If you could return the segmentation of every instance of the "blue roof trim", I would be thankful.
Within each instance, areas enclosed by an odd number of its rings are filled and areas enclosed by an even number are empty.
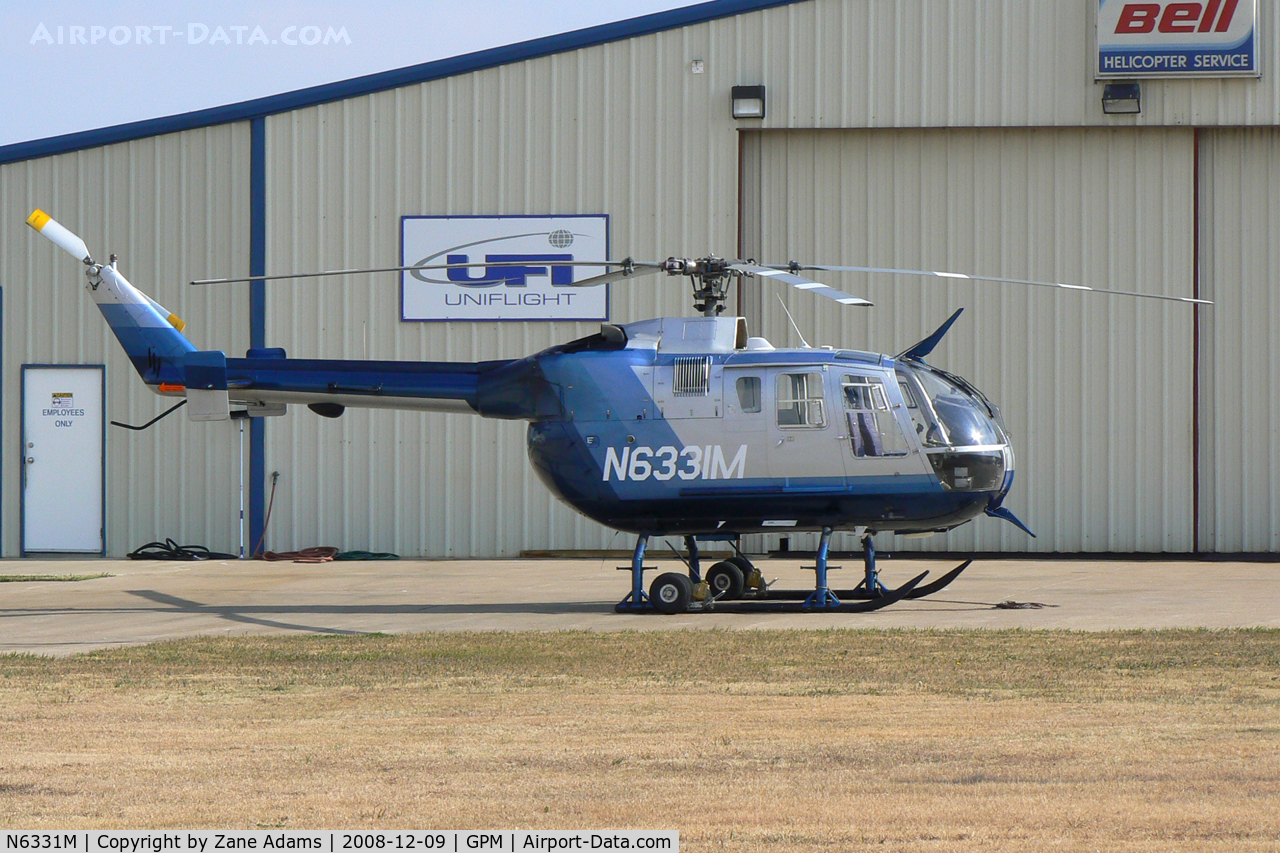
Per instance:
[[[20,143],[0,147],[0,165],[180,131],[257,118],[316,105],[608,43],[799,2],[806,0],[714,0],[704,3],[444,59],[228,105]]]

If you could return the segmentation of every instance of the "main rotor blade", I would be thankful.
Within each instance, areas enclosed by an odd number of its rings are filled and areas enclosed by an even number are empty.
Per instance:
[[[787,265],[771,265],[770,268],[789,271],[814,270],[912,275],[967,280],[984,281],[1084,291],[1141,298],[1149,298],[1197,304],[1212,305],[1211,301],[1192,298],[1089,287],[1082,285],[1027,280],[941,271],[826,265],[803,265],[794,263]]]
[[[790,267],[767,266],[743,262],[736,262],[728,265],[727,269],[768,278],[788,284],[798,289],[831,299],[845,305],[872,306],[873,303],[865,299],[851,295],[795,274]]]
[[[296,273],[194,280],[188,283],[193,286],[205,285],[322,277],[341,275],[364,274],[387,272],[396,272],[503,267],[526,267],[540,263],[528,261],[506,261],[504,262],[476,262],[456,264],[419,265],[358,269],[347,269],[302,273]],[[627,261],[549,261],[541,263],[547,266],[618,266],[627,264]],[[657,266],[643,262],[634,262],[633,266]],[[573,286],[586,286],[579,282]]]
[[[589,287],[616,281],[633,276],[649,275],[662,271],[662,264],[651,262],[629,262],[624,262],[622,269],[573,282],[567,286],[578,287]]]

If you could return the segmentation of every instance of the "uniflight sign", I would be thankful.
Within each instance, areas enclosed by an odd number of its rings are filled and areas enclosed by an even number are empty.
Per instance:
[[[1199,2],[1136,0],[1100,0],[1097,22],[1098,59],[1096,78],[1260,76],[1257,53],[1257,0],[1203,0]]]
[[[499,320],[608,320],[608,286],[576,287],[575,282],[609,271],[602,265],[576,265],[583,261],[602,261],[608,257],[608,217],[603,215],[575,215],[567,216],[404,216],[401,221],[402,266],[467,265],[450,269],[414,270],[402,273],[402,320],[490,321]]]

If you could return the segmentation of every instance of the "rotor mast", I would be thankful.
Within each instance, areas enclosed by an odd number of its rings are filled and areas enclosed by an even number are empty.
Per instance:
[[[684,275],[690,278],[693,290],[694,308],[707,317],[715,317],[724,311],[729,282],[735,275],[735,271],[730,268],[730,262],[718,257],[708,257],[696,259],[683,259],[670,257],[659,266],[670,276]]]

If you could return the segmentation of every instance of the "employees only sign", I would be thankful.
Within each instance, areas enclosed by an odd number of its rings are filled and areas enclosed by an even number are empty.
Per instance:
[[[402,217],[402,266],[469,264],[455,269],[415,270],[402,273],[402,320],[535,320],[608,320],[608,284],[579,288],[574,283],[608,271],[603,265],[576,266],[573,262],[605,260],[608,256],[608,217],[603,215],[568,216],[468,216],[454,217],[410,216]]]

